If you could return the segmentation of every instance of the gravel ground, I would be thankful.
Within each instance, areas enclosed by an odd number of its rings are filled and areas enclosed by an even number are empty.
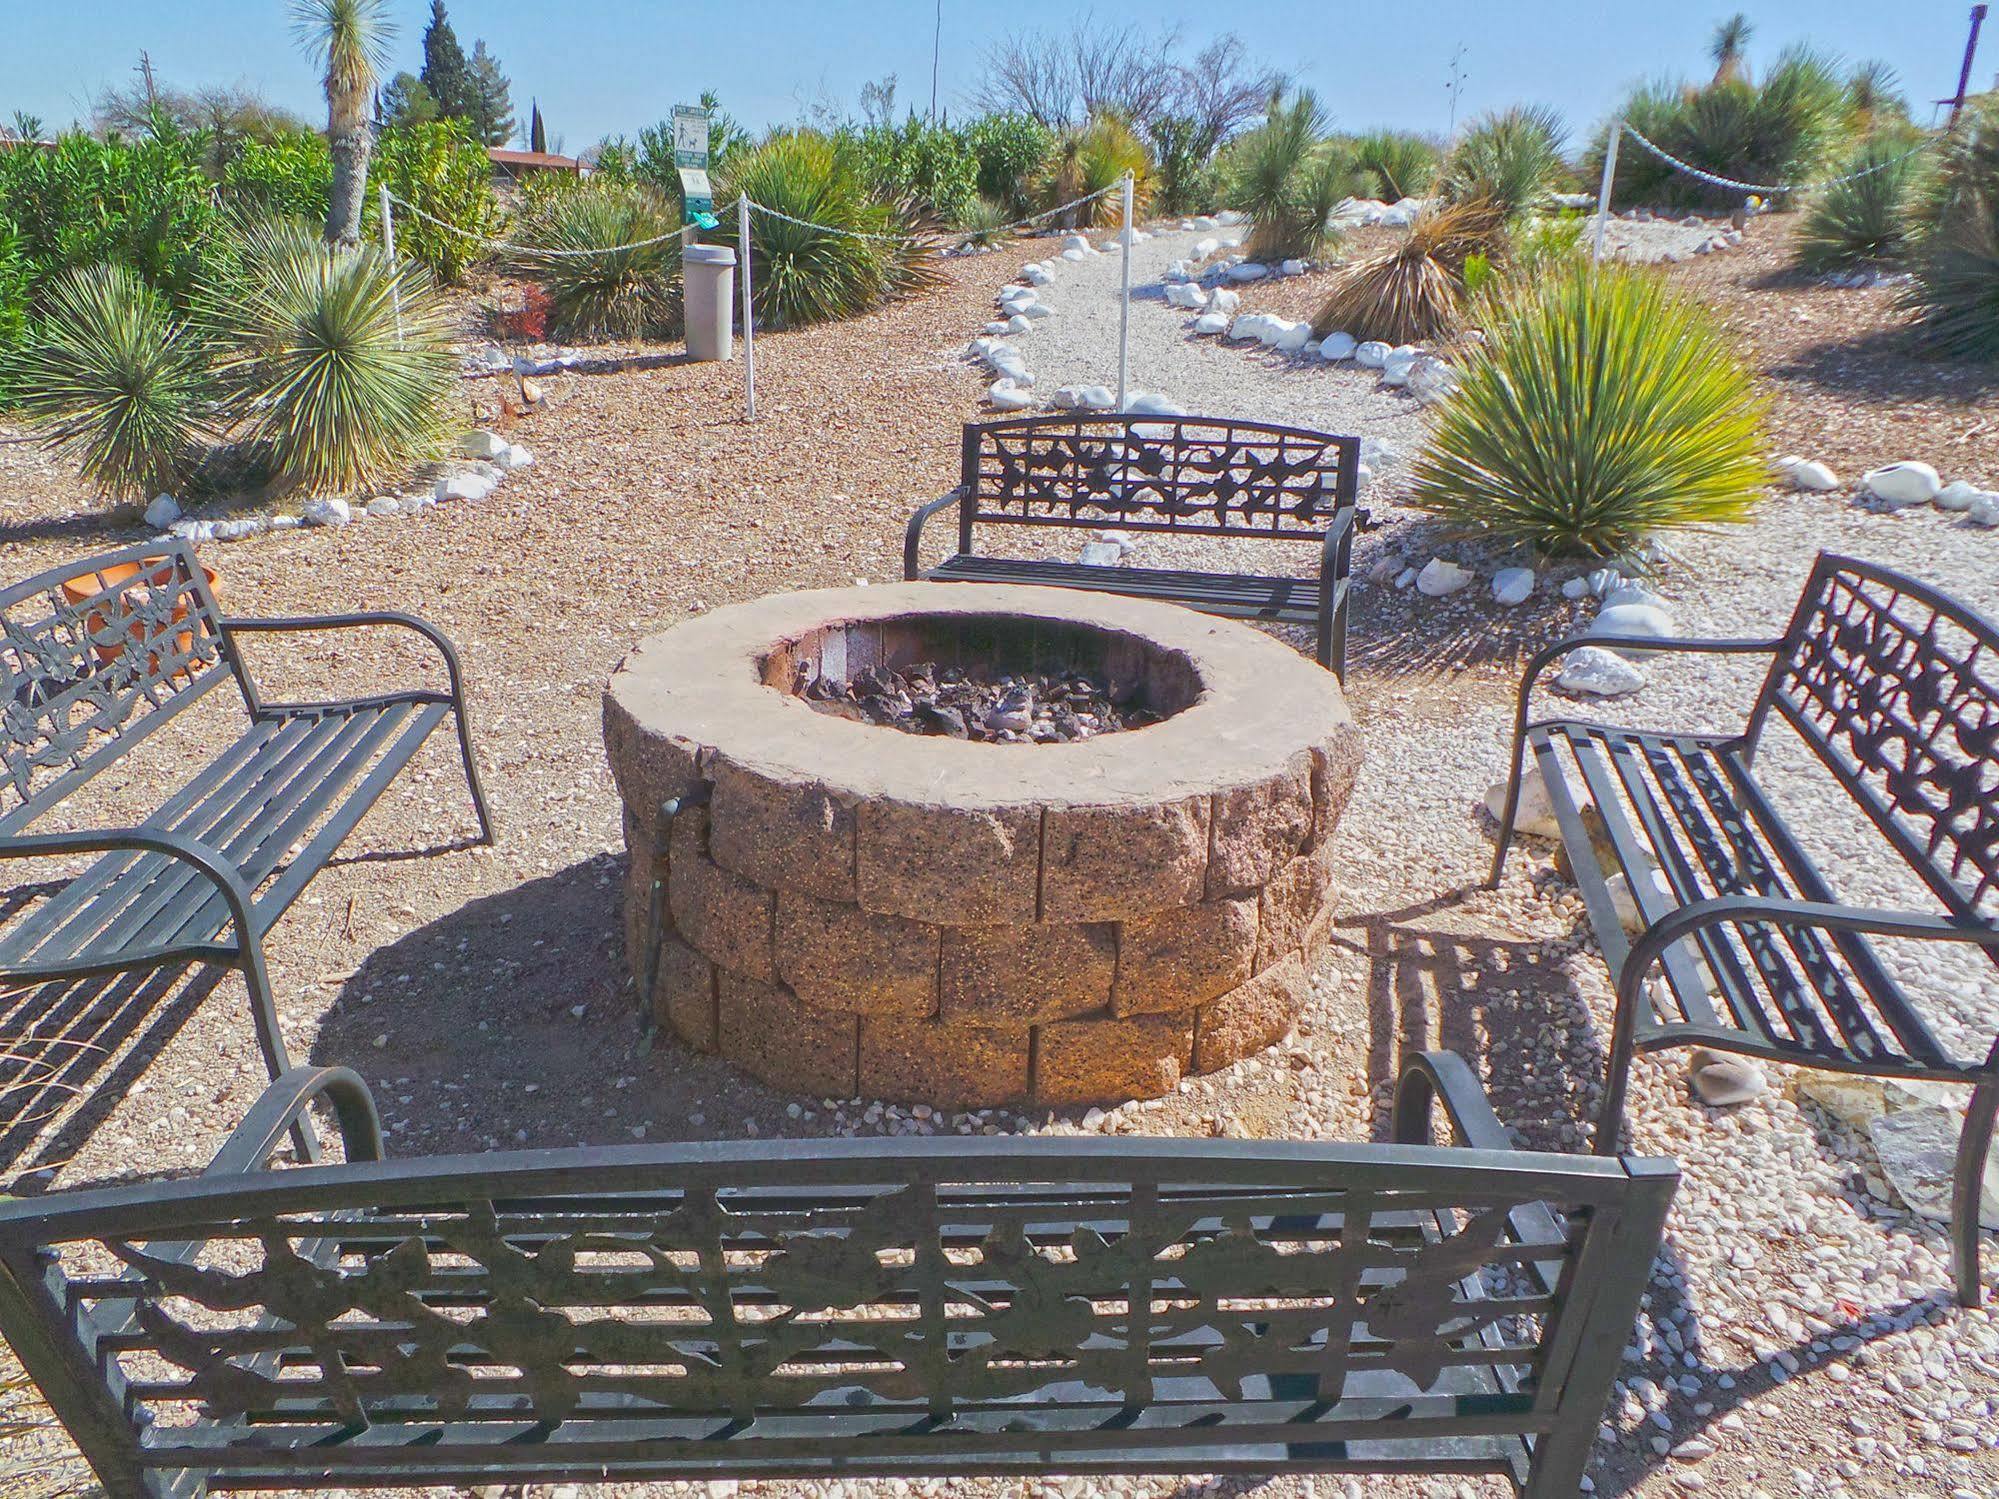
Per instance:
[[[208,549],[232,608],[254,613],[402,606],[437,618],[466,648],[476,729],[503,831],[493,852],[450,851],[471,822],[445,747],[424,755],[280,927],[270,950],[294,1055],[360,1066],[378,1092],[395,1154],[662,1138],[1018,1130],[1373,1138],[1403,1050],[1450,1045],[1487,1074],[1498,1113],[1532,1145],[1571,1149],[1584,1139],[1609,1028],[1608,988],[1574,896],[1531,844],[1496,893],[1478,889],[1491,848],[1479,794],[1499,773],[1519,653],[1573,623],[1548,584],[1522,609],[1495,611],[1482,583],[1445,602],[1363,583],[1350,694],[1370,756],[1341,829],[1340,935],[1294,1041],[1156,1103],[1095,1116],[999,1113],[921,1121],[879,1105],[792,1099],[746,1083],[711,1058],[637,1046],[617,934],[618,812],[596,729],[601,682],[635,638],[691,611],[781,588],[897,576],[901,520],[953,481],[956,423],[973,415],[984,384],[959,357],[1009,265],[998,255],[953,261],[945,289],[851,325],[759,341],[763,423],[738,422],[734,368],[687,366],[552,383],[550,406],[522,434],[541,460],[481,506]],[[1593,1471],[1594,1492],[1988,1496],[1999,1492],[1999,1322],[1951,1308],[1941,1230],[1865,1189],[1872,1149],[1787,1089],[1732,1111],[1691,1102],[1680,1057],[1637,1062],[1630,1113],[1633,1150],[1678,1157],[1686,1177]],[[1748,250],[1675,267],[1737,326],[1773,393],[1773,442],[1844,467],[1930,455],[1947,471],[1992,410],[1989,389],[1956,368],[1910,361],[1883,296],[1789,286],[1755,235]],[[18,1166],[57,1166],[57,1184],[198,1169],[262,1083],[237,980],[198,1003],[77,996],[59,1018],[107,1048],[79,1062],[70,1081],[99,1095],[9,1148]],[[1927,510],[1882,517],[1833,498],[1783,496],[1746,530],[1675,543],[1658,579],[1685,633],[1730,633],[1778,624],[1821,545],[1892,562],[1999,613],[1999,539]],[[1180,314],[1134,306],[1133,386],[1279,420],[1320,421],[1413,445],[1413,405],[1348,371],[1278,368],[1179,335]],[[12,576],[133,536],[133,522],[90,514],[75,480],[23,447],[0,446],[0,532]],[[1048,296],[1058,315],[1026,340],[1043,383],[1106,378],[1078,292],[1115,268],[1107,258],[1067,272]],[[1662,667],[1630,711],[1651,722],[1726,721],[1754,684],[1690,665]],[[1440,553],[1487,570],[1503,559],[1445,543],[1393,504],[1386,484],[1356,569],[1364,579]],[[104,789],[105,820],[141,812],[206,752],[223,727],[200,724],[193,749],[166,747]],[[777,1493],[1078,1496],[1114,1485],[1045,1483],[744,1485]],[[286,678],[384,676],[404,661],[345,644],[299,642]],[[1503,1493],[1502,1485],[1381,1478],[1364,1490],[1387,1499]],[[1830,820],[1813,830],[1826,861],[1863,889],[1887,878],[1849,865],[1853,847]],[[1935,975],[1974,1033],[1991,996],[1957,973]],[[1282,1497],[1361,1493],[1355,1481],[1212,1485]],[[58,1017],[12,996],[9,1029]],[[679,1486],[581,1486],[587,1496],[673,1493]],[[1809,794],[1780,758],[1772,766],[1785,797]],[[1187,1483],[1115,1485],[1184,1495]]]

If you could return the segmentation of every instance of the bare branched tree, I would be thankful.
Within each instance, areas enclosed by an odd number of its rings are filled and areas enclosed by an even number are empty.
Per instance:
[[[988,49],[986,75],[973,97],[988,110],[1026,114],[1053,128],[1079,124],[1095,113],[1111,113],[1140,123],[1168,111],[1180,86],[1181,69],[1173,59],[1179,40],[1177,32],[1148,33],[1135,25],[1106,27],[1087,17],[1067,36],[1019,33],[1005,37]]]
[[[873,127],[888,126],[894,124],[895,104],[898,81],[896,73],[889,73],[879,80],[864,83],[860,91],[860,107],[864,124]]]
[[[1285,74],[1252,62],[1240,37],[1226,32],[1206,46],[1190,64],[1177,69],[1178,78],[1171,112],[1188,117],[1212,149],[1249,124],[1262,118],[1272,99],[1286,87]]]

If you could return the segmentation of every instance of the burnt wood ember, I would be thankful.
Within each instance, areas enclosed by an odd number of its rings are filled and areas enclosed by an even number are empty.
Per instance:
[[[1123,687],[1080,671],[1045,673],[995,673],[925,662],[898,669],[867,667],[845,680],[816,675],[801,664],[796,692],[819,711],[915,734],[1000,743],[1072,742],[1158,722],[1164,717],[1140,701],[1142,686]]]

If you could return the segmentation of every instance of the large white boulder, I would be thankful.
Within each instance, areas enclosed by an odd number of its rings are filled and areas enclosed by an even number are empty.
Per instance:
[[[1898,507],[1932,502],[1943,488],[1937,471],[1928,464],[1916,461],[1900,461],[1868,472],[1862,478],[1862,488],[1867,495],[1886,504]]]
[[[1073,233],[1063,238],[1061,248],[1065,253],[1072,250],[1081,251],[1086,255],[1095,253],[1094,248],[1085,234]]]
[[[489,475],[476,472],[467,472],[445,476],[437,481],[434,492],[436,500],[440,503],[455,501],[477,502],[489,496],[498,486],[498,479]]]
[[[1206,307],[1208,300],[1208,293],[1198,285],[1190,283],[1170,284],[1165,288],[1165,299],[1168,305],[1190,309],[1201,309]]]
[[[1954,1161],[1958,1140],[1964,1125],[1963,1107],[1931,1105],[1886,1112],[1869,1123],[1868,1134],[1879,1156],[1883,1176],[1910,1208],[1926,1218],[1948,1222],[1952,1215]],[[1983,1164],[1978,1219],[1983,1228],[1999,1230],[1999,1156],[1989,1155]]]
[[[1638,691],[1645,684],[1645,677],[1639,669],[1611,650],[1591,646],[1574,650],[1567,657],[1555,684],[1566,692],[1605,697],[1619,696]]]
[[[1094,252],[1086,248],[1065,248],[1060,253],[1060,258],[1065,261],[1072,262],[1080,262],[1086,259]]]
[[[1967,481],[1957,480],[1943,487],[1935,497],[1934,502],[1937,509],[1955,512],[1968,511],[1973,504],[1987,492]]]
[[[1013,308],[1014,314],[1033,320],[1040,320],[1053,315],[1053,309],[1046,304],[1036,301],[1015,303]]]
[[[531,451],[523,444],[510,444],[504,452],[496,456],[493,461],[502,469],[508,471],[520,470],[533,466],[535,460]]]
[[[1584,633],[1592,637],[1633,637],[1645,639],[1665,639],[1674,636],[1674,626],[1671,616],[1663,609],[1647,604],[1628,603],[1603,607]],[[1642,659],[1650,653],[1637,648],[1615,647],[1623,654],[1635,659]]]
[[[1408,367],[1403,382],[1405,388],[1425,406],[1433,405],[1456,393],[1459,382],[1457,371],[1447,361],[1426,353],[1417,356]]]
[[[1021,278],[1037,288],[1051,284],[1055,278],[1050,272],[1037,263],[1025,267],[1021,273]]]
[[[1230,320],[1226,314],[1210,310],[1195,319],[1191,326],[1193,332],[1198,335],[1218,335],[1228,330]]]
[[[1229,337],[1237,339],[1247,339],[1261,341],[1263,333],[1269,323],[1268,314],[1246,313],[1236,317],[1229,330]]]
[[[1228,274],[1230,279],[1238,283],[1251,283],[1267,278],[1270,274],[1270,268],[1266,265],[1256,262],[1244,262],[1230,267]]]
[[[1125,408],[1128,413],[1171,417],[1187,415],[1185,408],[1163,395],[1155,393],[1139,393],[1129,397]]]
[[[466,457],[482,460],[494,460],[504,453],[510,444],[508,439],[502,435],[486,429],[473,429],[462,436],[459,444],[460,452]]]
[[[1393,387],[1399,387],[1407,384],[1412,370],[1421,354],[1415,350],[1395,349],[1385,358],[1381,368],[1382,384]]]
[[[1004,411],[1016,411],[1028,409],[1033,405],[1034,399],[1030,391],[1008,379],[1000,379],[988,387],[987,396],[989,403],[996,409]]]
[[[1078,393],[1080,405],[1087,409],[1106,410],[1112,409],[1116,404],[1116,396],[1108,387],[1099,385],[1081,387]]]
[[[1363,368],[1382,369],[1393,350],[1391,346],[1378,340],[1370,340],[1360,343],[1356,347],[1354,357],[1356,364]]]
[[[1444,597],[1461,590],[1473,580],[1474,574],[1452,562],[1441,558],[1432,558],[1418,573],[1415,585],[1420,592],[1430,597]]]
[[[1322,358],[1335,362],[1353,359],[1359,343],[1349,332],[1337,331],[1326,336],[1319,346]]]
[[[1218,288],[1212,292],[1209,304],[1210,310],[1233,316],[1240,310],[1241,300],[1240,294],[1228,288]]]
[[[1977,526],[1985,528],[1999,527],[1999,494],[1984,494],[1972,502],[1965,513],[1968,521]]]
[[[1558,839],[1561,832],[1546,787],[1538,768],[1531,759],[1524,765],[1514,824],[1516,831],[1541,838]],[[1508,782],[1503,779],[1493,783],[1484,794],[1483,804],[1496,824],[1503,819]]]
[[[1295,258],[1283,260],[1278,268],[1278,274],[1287,277],[1301,275],[1307,271],[1308,267],[1304,260]]]
[[[1212,230],[1221,226],[1219,220],[1212,216],[1197,216],[1193,221],[1193,227],[1197,230]]]
[[[1785,474],[1794,489],[1805,492],[1828,492],[1839,488],[1840,482],[1836,473],[1827,465],[1819,461],[1805,460],[1790,466]]]
[[[1197,260],[1204,259],[1214,254],[1220,247],[1219,240],[1212,238],[1205,238],[1196,242],[1190,253],[1192,259]]]
[[[1498,570],[1492,581],[1492,589],[1495,602],[1503,606],[1514,606],[1525,602],[1532,594],[1535,583],[1534,569],[1527,567],[1510,567]]]
[[[353,517],[347,501],[337,498],[322,498],[308,501],[302,509],[301,516],[306,525],[338,528],[346,526]]]
[[[147,525],[159,530],[165,530],[181,517],[183,510],[172,495],[163,493],[149,503],[144,512],[144,519]]]
[[[1288,324],[1280,333],[1273,346],[1283,353],[1297,353],[1303,351],[1313,341],[1311,324],[1307,321],[1297,321]]]

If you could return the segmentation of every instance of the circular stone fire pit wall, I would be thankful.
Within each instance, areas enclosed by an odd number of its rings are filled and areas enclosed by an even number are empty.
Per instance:
[[[827,1097],[874,1097],[960,1107],[1032,1102],[1057,1106],[1155,1096],[1268,1046],[1293,1024],[1327,928],[1334,869],[1330,839],[1360,763],[1357,736],[1331,674],[1254,628],[1157,604],[1063,590],[922,583],[784,595],[715,611],[644,642],[614,675],[605,699],[605,733],[631,857],[624,932],[643,1003],[690,1046],[719,1054],[778,1089]],[[1082,669],[1132,689],[1164,722],[1069,744],[986,744],[912,735],[815,711],[792,690],[810,677],[926,661],[1020,671]]]

